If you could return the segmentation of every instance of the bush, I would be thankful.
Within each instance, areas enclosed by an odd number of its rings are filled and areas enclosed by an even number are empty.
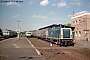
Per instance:
[[[0,28],[0,35],[3,36],[2,30]]]

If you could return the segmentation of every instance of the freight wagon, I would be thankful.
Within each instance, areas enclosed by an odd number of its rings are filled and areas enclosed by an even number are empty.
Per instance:
[[[57,44],[61,46],[65,46],[70,45],[74,46],[73,39],[73,34],[72,33],[74,29],[74,27],[70,27],[62,25],[63,24],[60,24],[56,25],[58,24],[54,24],[43,28],[41,28],[35,32],[34,31],[34,35],[38,38],[51,42]],[[32,35],[33,35],[33,34],[32,33]]]

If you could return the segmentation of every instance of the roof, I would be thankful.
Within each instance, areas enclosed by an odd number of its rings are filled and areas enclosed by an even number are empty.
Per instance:
[[[58,24],[53,24],[48,26],[38,29],[39,30],[46,29],[47,28],[51,28],[55,26],[60,26],[61,25],[63,27],[67,28],[71,28],[73,31],[75,27],[71,27],[60,24],[56,25]]]
[[[54,24],[47,26],[39,29],[37,30],[41,30],[47,28],[52,28],[52,27],[57,25],[58,24]]]
[[[85,15],[90,15],[90,13],[86,11],[80,11],[82,12],[75,13],[71,19],[77,18]]]
[[[74,27],[65,26],[65,28],[71,28],[73,30],[76,28]]]

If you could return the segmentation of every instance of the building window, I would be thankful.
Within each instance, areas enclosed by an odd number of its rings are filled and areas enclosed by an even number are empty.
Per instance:
[[[86,22],[86,20],[81,21],[84,22]]]
[[[74,25],[75,22],[73,20],[72,24]]]
[[[78,20],[78,24],[80,24],[81,20]]]
[[[75,33],[75,36],[77,36],[77,30]]]
[[[75,23],[76,25],[77,23],[77,19]]]
[[[76,32],[77,34],[77,31]]]
[[[79,24],[81,21],[82,20],[79,20]]]
[[[76,22],[77,24],[77,19]]]
[[[81,31],[79,31],[78,34],[79,37],[81,37]]]
[[[78,31],[78,28],[77,29]]]
[[[81,35],[81,31],[79,31],[80,36]]]

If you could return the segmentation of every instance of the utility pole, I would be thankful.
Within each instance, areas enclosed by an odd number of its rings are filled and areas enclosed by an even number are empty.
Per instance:
[[[21,32],[21,27],[20,26],[20,31]],[[20,38],[21,36],[21,34],[22,33],[20,33]]]
[[[73,12],[73,18],[74,16],[74,10]]]
[[[20,22],[22,21],[17,21],[18,23],[18,37],[20,41],[20,33],[19,22]]]

